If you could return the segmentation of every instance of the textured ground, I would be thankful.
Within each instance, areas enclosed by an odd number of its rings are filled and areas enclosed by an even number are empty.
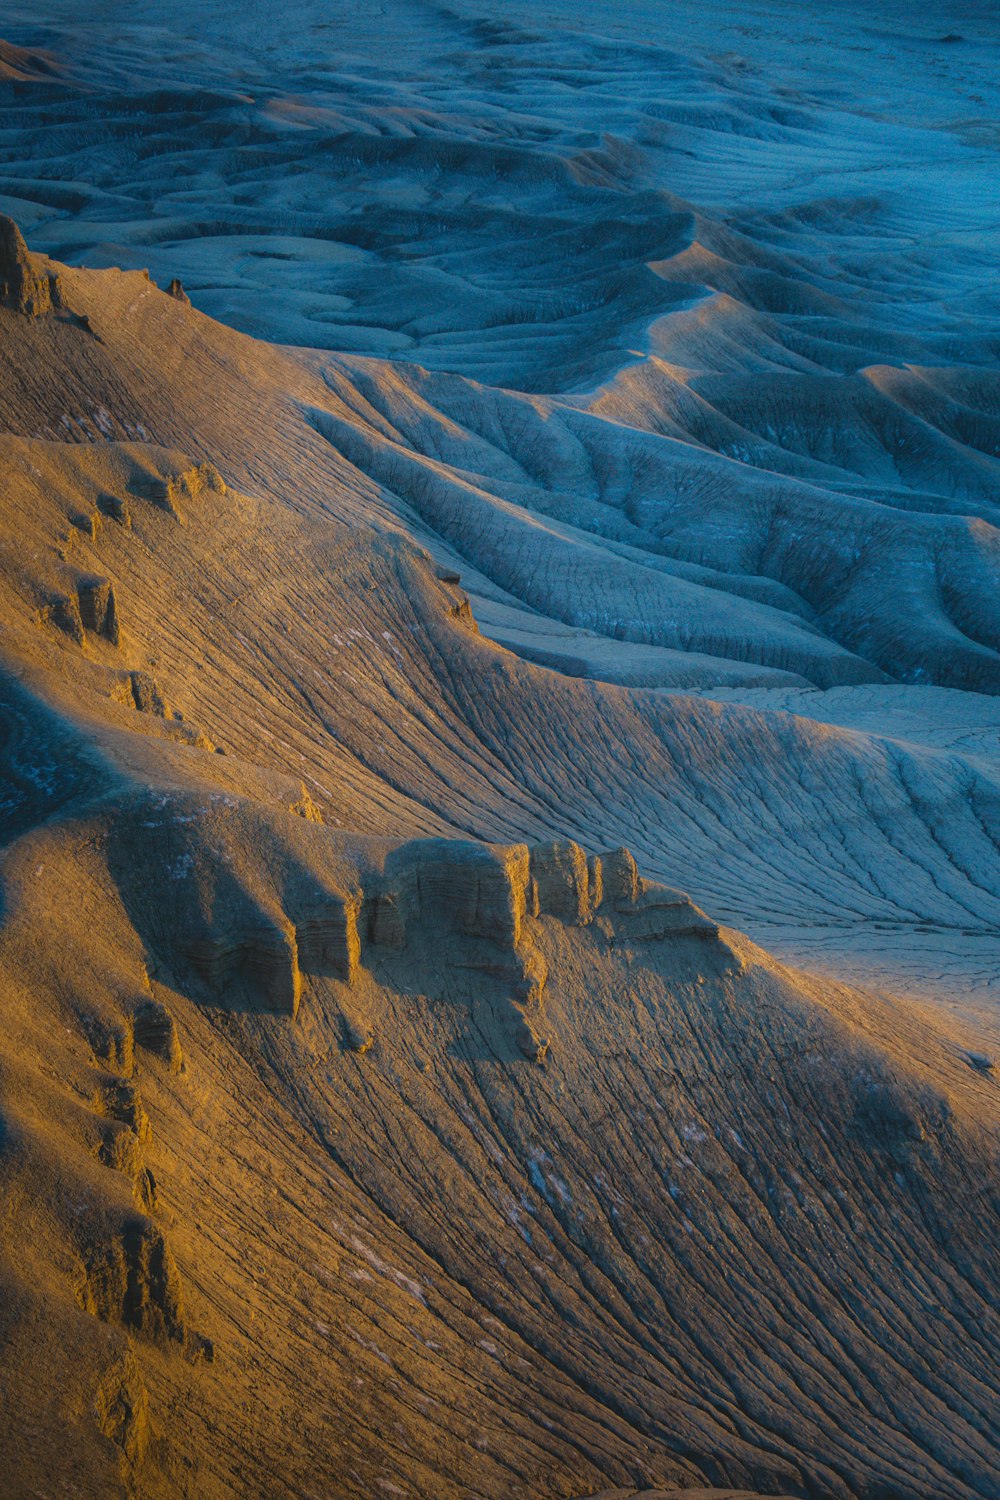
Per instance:
[[[913,16],[908,6],[840,7],[822,25],[799,3],[671,9],[668,27],[637,4],[538,12],[398,4],[362,16],[352,7],[172,7],[168,24],[153,3],[111,19],[75,3],[9,17],[9,39],[26,47],[2,111],[8,165],[0,199],[44,250],[92,265],[146,266],[162,286],[178,274],[198,307],[260,337],[336,350],[315,363],[334,396],[315,401],[314,425],[387,493],[403,524],[462,574],[483,630],[527,659],[600,681],[684,690],[885,685],[869,734],[893,724],[899,684],[995,693],[998,679],[996,507],[998,460],[997,140],[992,88],[998,39],[992,7],[968,1]],[[928,996],[946,986],[981,1021],[994,966],[976,935],[988,920],[978,893],[962,915],[911,907],[899,880],[851,908],[847,926],[822,888],[786,922],[780,890],[723,891],[720,860],[708,871],[696,842],[681,872],[700,897],[794,959]],[[929,698],[928,717],[982,714],[980,699]],[[659,844],[648,852],[674,877],[677,851]]]
[[[914,19],[901,7],[816,18],[796,4],[670,9],[457,6],[160,7],[143,0],[124,18],[58,0],[42,21],[14,7],[0,55],[1,200],[49,262],[0,237],[0,877],[0,1247],[4,1485],[11,1495],[559,1497],[753,1493],[849,1500],[997,1497],[997,940],[1000,927],[999,304],[995,290],[997,141],[990,91],[999,40],[986,5]]]

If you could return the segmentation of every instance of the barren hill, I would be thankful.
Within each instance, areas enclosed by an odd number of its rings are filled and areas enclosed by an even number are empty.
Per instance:
[[[830,901],[864,900],[866,869],[910,868],[894,829],[923,846],[945,809],[988,838],[997,798],[985,766],[974,797],[947,757],[800,720],[563,676],[513,655],[480,634],[462,589],[386,475],[378,482],[337,435],[372,390],[340,370],[336,393],[311,358],[266,348],[212,323],[138,274],[75,272],[18,251],[44,305],[4,308],[2,625],[5,668],[2,1113],[5,1451],[17,1494],[47,1493],[56,1464],[86,1494],[554,1495],[728,1483],[771,1494],[983,1496],[996,1492],[996,1083],[973,1043],[901,1004],[788,970],[651,876],[647,851],[703,818],[737,885],[787,842],[801,851],[783,890],[805,889],[817,839],[851,826],[845,786],[895,805],[895,821],[844,842]],[[967,901],[976,884],[938,866],[934,901]],[[800,790],[778,795],[791,765]]]
[[[892,0],[877,23],[851,1],[829,15],[821,47],[798,0],[749,0],[741,9],[672,6],[669,38],[646,4],[528,5],[260,6],[138,0],[126,15],[57,0],[42,19],[15,5],[0,53],[0,211],[0,250],[0,1493],[142,1500],[758,1500],[995,1500],[1000,1494],[998,943],[1000,928],[1000,395],[991,208],[997,149],[984,89],[998,41],[977,0],[925,36]]]

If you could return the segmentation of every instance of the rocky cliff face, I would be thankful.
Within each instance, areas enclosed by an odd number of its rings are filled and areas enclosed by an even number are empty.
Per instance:
[[[597,924],[606,943],[644,943],[680,935],[719,940],[719,929],[682,894],[639,877],[633,855],[625,848],[590,856],[574,841],[491,846],[475,841],[427,839],[394,847],[351,891],[320,890],[306,882],[302,894],[291,894],[280,910],[269,912],[251,897],[231,864],[206,864],[190,854],[176,854],[167,933],[157,941],[161,960],[175,975],[192,974],[208,1005],[296,1016],[306,978],[329,978],[361,991],[374,980],[442,998],[459,996],[463,989],[489,995],[500,1027],[506,1027],[526,1056],[543,1063],[552,1039],[544,1004],[549,972],[541,941],[541,922],[551,920],[574,928]]]

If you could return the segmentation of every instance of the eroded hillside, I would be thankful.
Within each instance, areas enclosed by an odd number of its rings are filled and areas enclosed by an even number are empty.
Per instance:
[[[997,792],[989,761],[797,717],[568,675],[514,654],[479,632],[443,523],[424,524],[441,476],[412,488],[413,469],[376,464],[409,419],[413,381],[268,347],[215,324],[138,273],[76,271],[32,256],[8,227],[2,412],[3,877],[2,988],[4,1447],[15,1494],[51,1493],[64,1474],[85,1495],[583,1495],[719,1485],[790,1495],[984,1497],[996,1492],[996,1081],[977,1037],[911,1006],[787,969],[653,876],[728,894],[728,906],[785,902],[790,913],[920,919],[994,930]]]
[[[255,4],[8,5],[0,54],[0,1359],[0,1492],[141,1500],[512,1500],[993,1500],[999,1495],[997,945],[1000,917],[997,139],[991,104],[1000,34],[984,0],[815,8],[795,0],[650,4],[519,1]]]

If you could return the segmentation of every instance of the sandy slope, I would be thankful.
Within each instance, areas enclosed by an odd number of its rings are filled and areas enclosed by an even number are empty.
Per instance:
[[[476,7],[290,8],[159,7],[143,2],[124,21],[57,4],[45,21],[12,15],[0,120],[11,164],[1,187],[37,245],[83,262],[154,270],[78,270],[6,247],[0,313],[0,981],[5,1009],[0,1074],[3,1480],[12,1495],[655,1497],[719,1484],[774,1495],[955,1500],[998,1494],[996,981],[998,928],[997,309],[987,267],[996,230],[983,189],[997,166],[982,85],[995,52],[989,13],[971,4],[925,37],[842,10],[804,73],[801,10],[773,3],[720,11],[708,46],[701,7],[650,37],[648,6],[478,18]],[[180,271],[196,307],[158,289]],[[921,80],[921,117],[906,103],[903,77]]]

